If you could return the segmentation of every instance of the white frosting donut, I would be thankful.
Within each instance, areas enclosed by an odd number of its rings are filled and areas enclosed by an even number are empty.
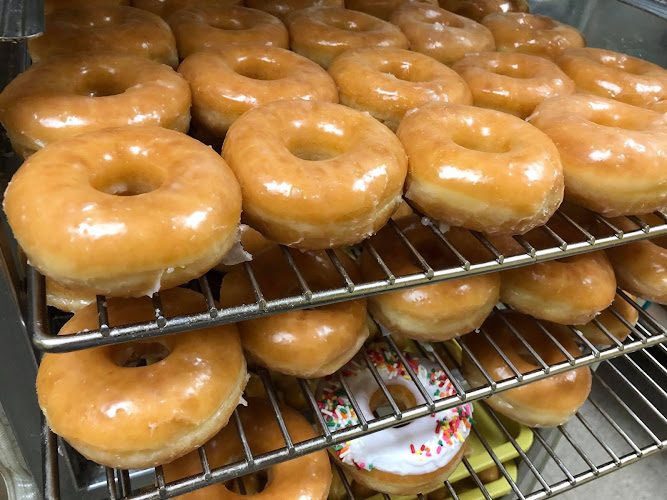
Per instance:
[[[390,428],[334,446],[333,451],[344,464],[352,465],[359,469],[382,471],[400,475],[421,475],[436,471],[447,465],[459,452],[470,432],[473,408],[471,404],[466,404],[433,414],[428,417],[415,420],[399,428]],[[335,378],[327,377],[320,386],[318,393],[318,404],[328,426],[332,431],[359,424],[359,420],[345,391]],[[367,353],[385,384],[390,388],[400,386],[402,391],[406,389],[411,393],[417,405],[424,404],[425,400],[395,354],[383,349],[368,349]],[[341,370],[366,420],[375,418],[371,405],[374,393],[381,392],[369,369],[359,361],[353,360]],[[441,399],[455,394],[455,389],[443,371],[428,361],[405,352],[405,358],[433,399]]]

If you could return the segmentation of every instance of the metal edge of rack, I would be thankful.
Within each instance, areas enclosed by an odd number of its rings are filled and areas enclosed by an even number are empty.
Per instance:
[[[586,241],[568,244],[565,249],[554,247],[536,251],[534,256],[529,253],[503,258],[502,263],[497,259],[471,265],[469,270],[459,266],[433,271],[433,276],[426,272],[363,283],[355,284],[353,288],[348,285],[337,288],[313,292],[307,296],[303,294],[267,301],[263,297],[254,303],[221,309],[214,316],[209,309],[196,314],[166,318],[162,322],[152,321],[87,331],[65,336],[52,335],[40,328],[47,310],[31,307],[28,311],[29,317],[39,319],[30,323],[37,326],[31,333],[34,347],[46,352],[65,352],[153,337],[257,318],[289,311],[320,306],[417,286],[514,268],[536,263],[599,250],[667,234],[667,223],[651,227],[647,232],[640,228],[625,233],[621,236],[615,235],[597,238],[593,244]],[[28,283],[29,293],[44,294],[44,279],[34,268],[28,267]]]

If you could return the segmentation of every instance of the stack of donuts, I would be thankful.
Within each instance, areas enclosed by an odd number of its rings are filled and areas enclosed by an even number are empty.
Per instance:
[[[472,231],[484,234],[505,256],[526,253],[519,240],[536,247],[554,245],[540,228],[546,223],[566,240],[573,227],[554,215],[565,199],[595,227],[594,213],[607,217],[623,231],[636,228],[625,216],[637,216],[650,224],[667,202],[667,70],[626,54],[590,47],[575,28],[530,11],[522,0],[245,0],[47,0],[46,33],[28,43],[33,65],[0,93],[0,120],[17,154],[25,159],[6,189],[3,206],[14,235],[30,264],[46,277],[48,304],[75,314],[58,335],[98,328],[95,296],[106,296],[111,326],[153,320],[156,299],[166,317],[201,311],[206,301],[200,293],[180,287],[214,269],[224,273],[219,305],[231,308],[257,299],[241,263],[252,260],[253,275],[266,300],[302,293],[304,279],[312,291],[339,287],[341,268],[354,280],[383,280],[387,275],[367,246],[357,259],[344,250],[368,240],[396,277],[422,271],[412,252],[395,237],[397,227],[433,268],[455,267],[459,262],[422,222],[426,215],[467,259],[483,261],[489,257]],[[667,303],[667,241],[653,240],[543,263],[175,335],[69,353],[44,355],[37,378],[38,401],[51,428],[85,456],[107,466],[128,469],[164,465],[168,481],[199,473],[196,449],[205,443],[212,466],[227,464],[243,450],[229,417],[240,403],[248,378],[246,362],[288,377],[324,378],[317,387],[320,409],[333,429],[360,422],[333,373],[342,368],[368,419],[380,402],[370,379],[378,373],[408,407],[425,402],[404,376],[408,367],[441,397],[451,396],[451,381],[429,361],[368,346],[368,314],[386,331],[417,341],[444,341],[466,335],[463,374],[471,384],[483,384],[478,364],[499,381],[514,375],[485,337],[490,337],[522,372],[539,368],[513,333],[518,329],[540,358],[552,365],[566,359],[532,319],[548,321],[563,350],[579,354],[571,324],[595,345],[613,342],[597,325],[622,341],[638,316],[616,293],[617,286],[647,300]],[[473,407],[464,405],[427,420],[384,431],[395,446],[388,451],[383,440],[362,438],[334,447],[330,455],[361,484],[380,492],[408,494],[429,490],[446,479],[462,458]],[[494,408],[530,426],[555,426],[571,418],[590,392],[590,370],[582,368],[492,396]],[[332,473],[325,452],[276,467],[269,487],[280,498],[326,499]],[[283,444],[267,403],[254,399],[238,412],[254,452],[263,453]],[[286,407],[287,427],[297,440],[316,435],[299,413]],[[186,498],[227,498],[231,487],[219,483]],[[378,370],[373,376],[355,360],[362,348]],[[493,312],[499,300],[513,309]]]

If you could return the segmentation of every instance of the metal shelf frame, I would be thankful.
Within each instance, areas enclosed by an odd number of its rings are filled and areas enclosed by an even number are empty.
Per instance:
[[[601,362],[615,369],[610,359],[638,351],[650,359],[664,376],[667,372],[646,349],[655,345],[666,352],[667,330],[621,290],[617,292],[638,311],[640,319],[635,327],[617,315],[632,331],[624,342],[612,341],[613,345],[599,348],[591,344],[578,329],[570,326],[572,334],[583,348],[580,356],[571,356],[549,331],[547,324],[535,320],[547,337],[568,359],[564,362],[548,366],[526,342],[519,330],[511,325],[511,319],[507,320],[511,331],[526,347],[541,368],[527,373],[520,373],[510,364],[517,376],[501,381],[494,381],[489,373],[483,369],[466,345],[466,337],[473,335],[488,337],[484,330],[457,339],[459,346],[479,368],[487,382],[483,385],[471,387],[461,374],[459,363],[451,348],[453,340],[439,346],[428,343],[416,343],[419,354],[435,363],[447,374],[457,392],[448,398],[432,399],[411,369],[390,333],[383,330],[379,338],[368,343],[381,342],[402,360],[413,382],[427,402],[405,410],[400,409],[379,376],[374,378],[393,410],[391,414],[369,420],[364,419],[357,425],[334,431],[329,430],[319,411],[315,394],[305,380],[297,380],[309,408],[307,415],[319,428],[319,436],[305,441],[294,442],[286,428],[278,402],[278,395],[269,372],[263,369],[257,370],[282,432],[286,446],[260,455],[253,455],[246,446],[245,459],[217,468],[210,467],[203,447],[199,449],[202,466],[201,474],[167,484],[160,466],[154,470],[156,487],[143,492],[133,491],[129,472],[107,469],[109,499],[124,498],[138,500],[154,500],[174,497],[214,483],[227,481],[340,443],[467,402],[477,401],[491,395],[579,367]],[[567,483],[572,487],[596,476],[632,462],[665,446],[667,434],[659,438],[642,422],[642,429],[647,429],[654,441],[647,447],[633,447],[635,455],[623,455],[623,459],[615,455],[612,465],[595,466],[585,475],[569,475]],[[59,500],[57,488],[58,480],[56,442],[54,435],[45,427],[44,442],[46,498]],[[557,484],[552,489],[540,480],[544,495],[525,496],[533,500],[563,489],[567,484]],[[377,375],[377,371],[363,349],[355,358]],[[344,375],[340,371],[333,375],[340,380],[353,406],[358,407],[355,397],[347,388]],[[242,427],[238,425],[240,442],[248,444]],[[597,321],[596,326],[611,339],[615,338]],[[645,372],[626,357],[621,357],[629,363],[644,376]],[[658,411],[652,403],[644,398],[652,409]],[[658,385],[661,397],[666,392]],[[659,412],[665,424],[667,419]],[[531,472],[540,475],[534,467]],[[238,422],[236,411],[233,417]],[[492,314],[500,314],[498,309]]]
[[[420,254],[397,224],[391,219],[388,224],[396,233],[396,244],[405,246],[422,269],[420,273],[398,276],[389,269],[382,256],[369,240],[351,250],[358,253],[363,250],[369,253],[386,276],[384,280],[354,282],[344,268],[332,249],[325,252],[341,279],[340,287],[313,291],[292,259],[289,248],[281,247],[287,262],[300,283],[301,293],[272,300],[266,300],[253,272],[252,262],[243,263],[249,282],[253,289],[256,302],[228,308],[217,308],[209,281],[205,275],[194,283],[204,296],[201,313],[172,317],[164,317],[159,292],[153,295],[155,321],[110,327],[105,297],[97,296],[99,329],[59,337],[49,332],[44,279],[32,267],[28,267],[28,325],[34,346],[46,352],[65,352],[153,337],[251,319],[294,310],[315,307],[396,290],[503,270],[603,249],[644,239],[667,235],[667,214],[655,212],[657,224],[648,224],[637,217],[627,217],[637,229],[624,231],[608,220],[591,212],[597,223],[596,231],[588,230],[563,210],[559,210],[549,223],[532,231],[545,233],[553,244],[547,248],[536,248],[528,242],[528,237],[514,236],[524,253],[507,257],[481,233],[469,231],[488,253],[488,260],[476,262],[455,246],[437,224],[426,217],[421,220],[431,231],[435,244],[441,245],[443,252],[449,252],[459,264],[450,267],[435,268]],[[565,227],[577,234],[576,241],[559,233],[555,227]],[[560,226],[552,225],[551,221],[559,222]]]

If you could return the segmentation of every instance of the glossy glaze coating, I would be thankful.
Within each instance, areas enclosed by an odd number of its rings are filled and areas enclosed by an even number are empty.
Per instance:
[[[156,127],[125,127],[87,133],[52,144],[36,153],[22,165],[13,177],[5,194],[4,209],[15,237],[33,265],[42,273],[69,288],[87,290],[110,296],[142,296],[181,284],[199,276],[213,267],[235,243],[241,208],[240,188],[228,166],[214,151],[184,134]]]
[[[559,95],[568,95],[575,92],[575,85],[566,74],[562,72],[556,64],[546,59],[525,54],[502,52],[487,52],[479,54],[471,54],[454,64],[453,69],[458,72],[468,85],[472,93],[475,106],[497,110],[523,118],[530,116],[537,105],[546,99]]]
[[[497,50],[505,52],[519,52],[548,58],[553,60],[560,56],[566,49],[583,47],[587,44],[581,33],[575,28],[542,15],[510,12],[510,13],[490,14],[481,21],[492,33],[495,40]]]
[[[540,104],[529,121],[548,135],[558,148],[563,166],[565,179],[566,198],[579,205],[607,216],[631,215],[649,213],[667,206],[667,116],[655,112],[597,96],[577,94],[552,98]]]
[[[439,0],[440,7],[456,14],[481,22],[483,18],[492,13],[505,12],[529,12],[529,6],[526,0]]]
[[[114,6],[102,7],[96,6],[56,11],[46,17],[46,30],[45,35],[29,40],[28,47],[33,63],[55,56],[88,51],[111,51],[127,55],[136,55],[175,67],[178,63],[174,36],[166,22],[154,14],[136,8],[124,6]]]
[[[500,286],[500,277],[496,272],[472,277],[448,281],[369,297],[369,309],[374,319],[391,331],[417,340],[434,341],[444,341],[467,333],[479,327],[490,313],[498,301]],[[456,266],[459,262],[437,240],[429,229],[422,225],[419,216],[411,215],[396,221],[410,241],[430,265],[442,269]],[[422,269],[407,248],[399,243],[395,231],[387,226],[369,240],[396,277],[419,273]],[[361,260],[361,269],[365,280],[382,280],[385,276],[369,252],[363,252]],[[459,236],[459,230],[455,228],[446,234],[460,251],[467,255],[463,250],[464,243]]]
[[[349,361],[357,352],[369,334],[366,324],[366,302],[364,298],[306,310],[295,311],[238,323],[244,348],[255,362],[272,370],[304,378],[313,378],[329,375]],[[264,296],[268,300],[280,298],[293,293],[299,294],[301,289],[293,271],[289,266],[280,249],[276,247],[260,254],[252,263],[252,267]],[[322,290],[341,286],[341,278],[324,252],[313,253],[293,251],[292,256],[312,290]],[[221,289],[221,301],[224,306],[235,306],[256,301],[245,271],[241,266],[234,269],[224,277]],[[358,279],[358,271],[353,261],[343,254],[338,253],[354,282]]]
[[[630,334],[630,329],[615,315],[610,311],[612,309],[632,325],[636,325],[638,318],[638,311],[633,307],[624,299],[620,295],[616,294],[612,305],[595,318],[609,333],[619,341],[623,341]],[[595,322],[590,322],[583,325],[576,326],[589,341],[596,345],[601,345],[605,346],[614,345],[614,343],[602,330]],[[634,299],[632,295],[629,296]]]
[[[492,34],[488,29],[479,23],[437,7],[421,3],[405,3],[391,16],[391,22],[399,27],[409,41],[411,50],[427,55],[445,64],[451,64],[470,53],[495,50],[495,44]]]
[[[186,81],[169,67],[137,56],[108,53],[95,53],[56,57],[31,67],[11,82],[0,95],[0,120],[5,128],[15,151],[25,158],[48,144],[86,132],[125,125],[155,125],[187,133],[190,121],[190,90]]]
[[[400,202],[407,166],[405,151],[396,137],[390,130],[368,115],[341,105],[317,101],[275,101],[250,110],[235,122],[229,130],[223,146],[222,155],[234,171],[242,188],[244,221],[273,241],[304,249],[332,248],[355,244],[373,234],[385,224]]]
[[[663,114],[667,114],[667,99],[665,99],[649,106],[647,107],[652,110]]]
[[[607,254],[613,266],[619,286],[646,300],[663,304],[667,304],[667,237],[659,237],[608,249]],[[635,225],[625,218],[619,218],[611,221],[624,231],[637,230]],[[654,215],[641,216],[647,222],[653,224],[663,222]]]
[[[187,58],[179,67],[179,71],[189,83],[193,93],[193,120],[197,126],[222,139],[233,122],[248,110],[263,104],[279,100],[299,99],[338,102],[338,95],[334,81],[320,66],[306,58],[285,49],[256,45],[229,45],[218,49],[195,53]]]
[[[86,7],[90,6],[92,0],[44,0],[44,13],[47,15],[57,10]],[[94,5],[99,6],[127,5],[131,4],[129,0],[96,0]]]
[[[594,48],[581,48],[567,50],[557,61],[562,70],[573,80],[577,87],[577,91],[583,93],[589,93],[613,99],[637,106],[647,107],[667,98],[667,70],[655,64],[624,54],[607,50]]]
[[[604,252],[595,252],[508,270],[501,273],[501,284],[500,300],[520,311],[534,317],[562,324],[583,324],[590,321],[603,310],[610,306],[615,296],[616,284],[612,267]]]
[[[591,373],[588,366],[560,374],[494,395],[486,400],[492,408],[514,420],[532,427],[552,427],[563,424],[572,417],[588,397],[591,389]],[[484,323],[483,328],[520,373],[525,374],[541,368],[539,364],[502,319],[497,312]],[[504,311],[505,318],[548,365],[565,362],[566,358],[531,317],[516,312]],[[466,345],[495,382],[515,377],[514,373],[484,336],[479,333],[465,337]],[[574,340],[574,334],[564,326],[547,323],[546,328],[573,357],[580,356],[580,350]],[[485,380],[464,350],[462,366],[463,375],[473,387],[487,385]]]
[[[317,8],[326,8],[331,7],[344,8],[344,0],[245,0],[246,6],[252,8],[264,11],[279,18],[283,21],[287,15],[294,11],[312,7]]]
[[[332,479],[332,472],[326,451],[321,451],[302,457],[293,459],[266,469],[269,480],[265,488],[259,492],[253,488],[252,476],[243,477],[247,495],[268,500],[326,500]],[[247,407],[239,407],[238,413],[252,453],[256,456],[278,449],[283,448],[285,444],[272,407],[265,399],[250,398]],[[205,447],[207,458],[212,469],[227,465],[243,456],[243,448],[238,436],[236,422],[232,422],[208,442]],[[306,441],[317,436],[310,424],[300,413],[282,404],[280,410],[285,419],[287,429],[294,442]],[[164,466],[165,477],[168,482],[201,473],[201,462],[197,451]],[[232,490],[233,484],[228,487],[223,483],[217,484],[180,496],[182,500],[242,500],[250,497]]]
[[[37,376],[37,392],[39,403],[50,427],[89,460],[115,468],[134,469],[153,467],[172,460],[197,448],[218,432],[226,423],[239,402],[246,383],[246,367],[237,329],[231,324],[148,340],[94,348],[61,354],[44,354]],[[138,299],[109,299],[108,304],[110,327],[155,320],[151,298]],[[177,288],[161,293],[164,314],[168,317],[199,312],[205,305],[204,296],[193,291]],[[78,312],[60,331],[60,336],[98,327],[97,307],[91,304]],[[163,359],[147,366],[136,366],[136,362],[143,358],[159,358]],[[136,367],[125,367],[133,361]]]
[[[62,311],[73,313],[96,301],[96,295],[91,292],[69,290],[51,279],[46,278],[46,297],[47,305],[54,307]]]
[[[213,4],[224,7],[229,6],[243,5],[243,0],[132,0],[132,5],[137,8],[143,9],[158,15],[164,19],[168,19],[170,15],[179,10],[190,7],[197,6],[204,4]]]
[[[465,82],[451,69],[429,57],[408,50],[388,47],[376,48],[353,49],[342,54],[333,61],[328,70],[336,83],[342,104],[361,111],[366,111],[390,128],[395,131],[406,112],[429,102],[450,102],[464,104],[472,104],[472,97]]]
[[[363,12],[388,22],[394,12],[403,5],[411,3],[421,3],[427,5],[436,6],[438,5],[437,0],[345,0],[345,7],[348,9]]]
[[[505,113],[462,105],[438,103],[426,105],[408,114],[401,123],[397,133],[409,157],[409,172],[406,182],[405,197],[410,200],[425,214],[453,225],[493,234],[522,234],[547,221],[561,203],[563,194],[562,169],[556,148],[548,137],[522,120]]]
[[[290,33],[290,45],[292,50],[316,62],[326,69],[335,57],[350,49],[368,47],[387,47],[408,48],[408,41],[398,28],[391,24],[364,13],[340,8],[329,8],[325,9],[311,8],[293,12],[285,19]]]
[[[235,6],[224,7],[213,4],[208,4],[197,7],[192,7],[178,11],[170,16],[168,20],[176,38],[179,56],[181,60],[194,53],[207,49],[219,48],[231,44],[252,44],[289,48],[289,34],[284,24],[277,18],[259,10]]]

